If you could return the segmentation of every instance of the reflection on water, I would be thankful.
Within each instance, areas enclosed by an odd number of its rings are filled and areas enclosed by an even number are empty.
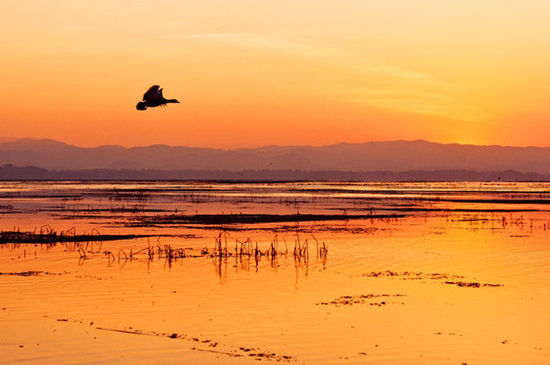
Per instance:
[[[338,363],[510,363],[550,364],[547,328],[550,304],[550,214],[550,183],[335,183],[243,184],[159,182],[151,183],[12,182],[0,184],[0,317],[0,349],[4,362],[81,363],[97,362],[152,363],[242,363],[265,361],[331,364]]]

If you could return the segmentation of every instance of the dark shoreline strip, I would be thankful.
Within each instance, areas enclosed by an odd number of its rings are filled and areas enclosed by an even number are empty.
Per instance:
[[[274,214],[214,214],[210,215],[206,214],[201,214],[197,215],[170,215],[138,218],[144,224],[163,224],[186,223],[203,224],[207,225],[214,224],[243,224],[266,223],[299,222],[322,221],[340,221],[366,219],[375,219],[404,218],[405,214],[385,214],[352,215],[342,214],[335,215],[305,214],[278,215]]]
[[[157,237],[160,235],[144,235],[136,234],[114,235],[102,235],[104,234],[96,235],[64,235],[53,233],[44,234],[29,232],[8,231],[0,232],[0,244],[15,243],[48,244],[66,242],[99,242],[104,241],[125,240],[138,238]]]

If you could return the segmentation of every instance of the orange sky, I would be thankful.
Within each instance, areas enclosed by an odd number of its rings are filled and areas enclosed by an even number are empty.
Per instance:
[[[462,0],[404,0],[338,1],[304,0],[192,1],[170,0],[142,1],[4,0],[0,15],[2,54],[0,58],[0,137],[52,138],[83,146],[107,144],[142,145],[157,143],[228,148],[280,144],[322,144],[420,138],[440,142],[549,146],[550,98],[550,1]],[[181,99],[182,103],[140,112],[134,106],[147,88],[155,82],[165,88],[165,97]]]

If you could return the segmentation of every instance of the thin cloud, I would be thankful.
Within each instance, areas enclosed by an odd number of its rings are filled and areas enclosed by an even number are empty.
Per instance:
[[[441,94],[425,92],[417,90],[370,90],[367,89],[363,90],[359,90],[354,93],[347,92],[344,97],[349,101],[357,104],[405,113],[420,114],[470,122],[489,124],[488,117],[484,111],[472,105],[458,102],[451,97]]]
[[[193,39],[198,40],[218,42],[240,46],[248,47],[281,53],[286,53],[301,56],[313,57],[334,55],[332,51],[302,43],[288,41],[284,39],[272,37],[248,34],[244,33],[211,33],[209,34],[197,34],[184,36],[187,39]]]
[[[208,33],[183,36],[187,39],[202,41],[215,42],[301,57],[320,58],[332,58],[333,64],[357,75],[357,81],[340,85],[338,93],[330,89],[335,85],[318,85],[318,89],[343,101],[361,105],[407,113],[422,114],[472,122],[488,123],[489,116],[480,108],[463,101],[457,96],[460,92],[460,87],[427,74],[379,62],[372,59],[362,59],[353,54],[337,49],[316,46],[275,37],[242,33]],[[334,79],[334,84],[338,85],[339,81]]]

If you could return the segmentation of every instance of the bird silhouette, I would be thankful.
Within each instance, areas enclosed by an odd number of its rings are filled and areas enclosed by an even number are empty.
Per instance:
[[[164,106],[169,103],[179,103],[178,99],[165,99],[162,94],[163,90],[159,85],[152,85],[143,96],[143,101],[138,102],[136,106],[136,110],[145,110],[149,107],[153,107]]]

